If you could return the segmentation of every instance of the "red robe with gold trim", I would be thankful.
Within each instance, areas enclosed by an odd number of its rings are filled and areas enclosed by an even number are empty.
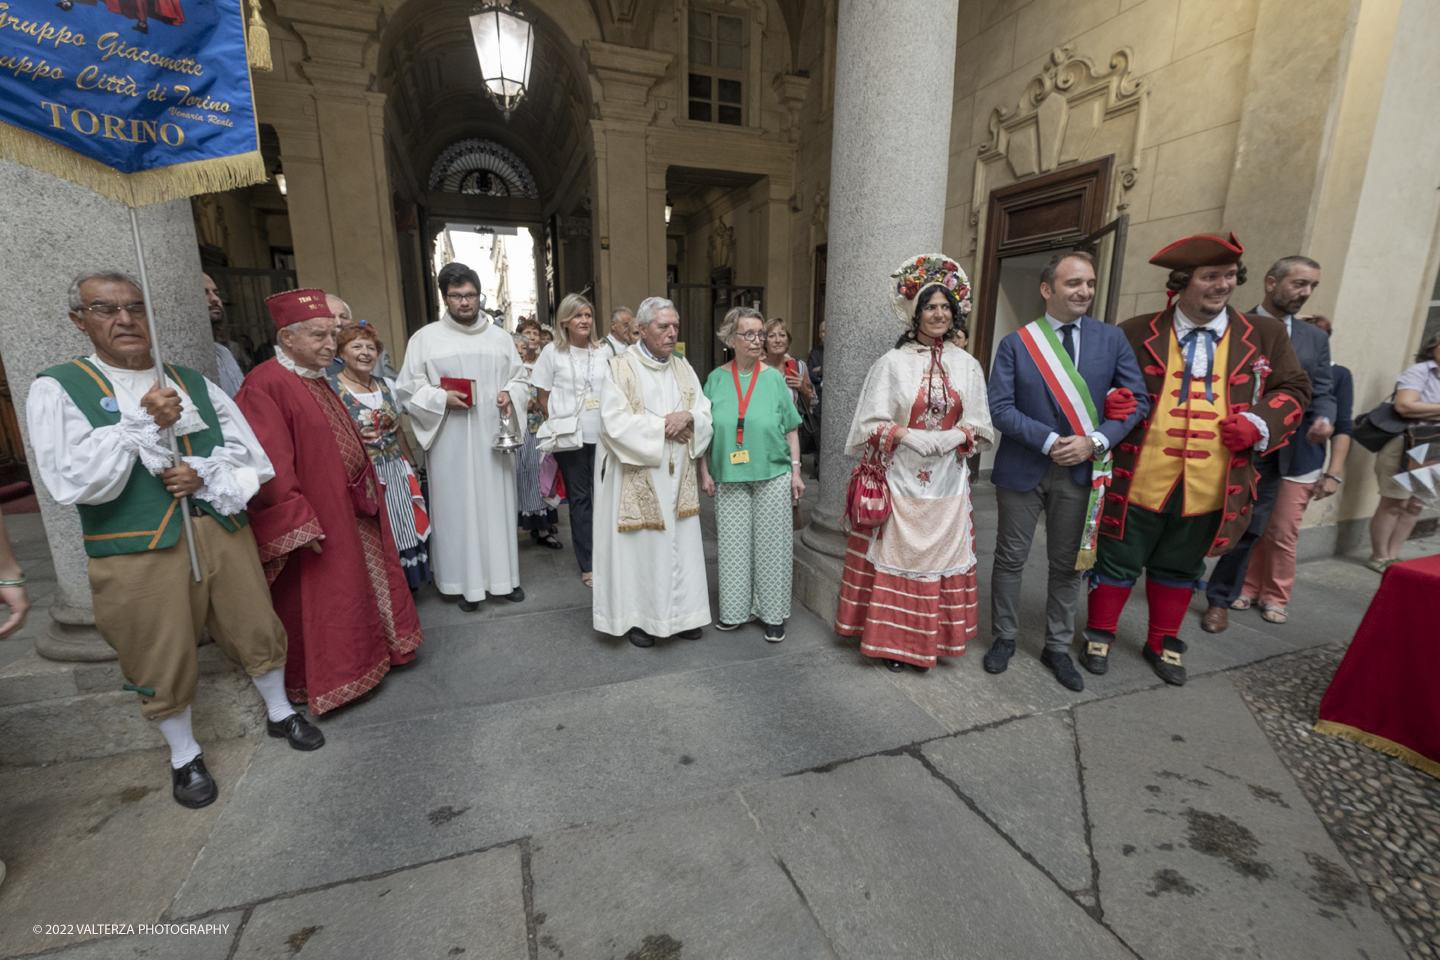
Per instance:
[[[392,665],[408,662],[424,638],[390,528],[379,481],[352,420],[325,378],[302,378],[271,359],[253,369],[235,399],[272,462],[276,474],[250,502],[247,509],[271,589],[273,604],[290,637],[285,686],[292,701],[307,702],[311,714],[320,714],[361,696],[377,685]],[[364,516],[352,500],[351,484],[376,493],[377,514]],[[321,554],[306,545],[323,534]]]

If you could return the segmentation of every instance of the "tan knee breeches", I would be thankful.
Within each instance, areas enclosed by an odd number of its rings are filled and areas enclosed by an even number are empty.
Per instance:
[[[192,520],[203,581],[194,583],[184,537],[168,549],[89,559],[89,570],[97,627],[104,639],[116,650],[127,683],[153,691],[153,695],[140,694],[142,713],[149,720],[163,720],[181,713],[194,700],[198,675],[196,649],[205,626],[219,647],[254,678],[285,665],[287,635],[273,608],[252,532],[248,525],[231,534],[210,516]]]

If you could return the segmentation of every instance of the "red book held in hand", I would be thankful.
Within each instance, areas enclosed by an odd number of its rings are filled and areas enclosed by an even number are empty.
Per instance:
[[[455,391],[461,394],[467,406],[474,406],[476,385],[475,380],[463,378],[443,377],[439,380],[441,388],[448,391]]]

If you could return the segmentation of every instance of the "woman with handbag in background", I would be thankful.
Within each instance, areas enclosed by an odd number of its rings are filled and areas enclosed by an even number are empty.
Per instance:
[[[541,488],[542,455],[536,435],[544,420],[536,390],[532,382],[524,427],[521,433],[522,445],[517,453],[516,472],[518,527],[529,532],[533,543],[554,550],[563,550],[563,545],[555,535],[558,522],[558,511],[545,502]],[[524,318],[519,322],[514,338],[528,378],[533,378],[534,367],[538,357],[540,325],[534,318]]]
[[[1416,363],[1404,371],[1397,380],[1393,404],[1395,413],[1411,422],[1377,452],[1375,466],[1381,500],[1370,523],[1372,555],[1365,565],[1379,573],[1399,559],[1399,552],[1411,533],[1426,503],[1395,477],[1420,464],[1408,462],[1407,451],[1433,433],[1440,437],[1440,398],[1440,330],[1426,338],[1416,354]]]
[[[584,584],[592,587],[592,494],[596,444],[599,440],[601,387],[608,375],[607,353],[600,353],[591,302],[576,293],[563,298],[556,315],[556,339],[543,348],[535,365],[532,379],[545,420],[537,433],[540,449],[553,454],[565,486],[573,546]]]
[[[716,630],[730,631],[757,617],[764,625],[765,640],[778,643],[785,638],[784,622],[790,614],[793,562],[792,507],[804,493],[797,431],[801,420],[780,373],[760,362],[764,347],[764,320],[759,310],[746,306],[730,309],[717,335],[734,353],[734,359],[711,372],[703,390],[710,402],[715,434],[707,455],[697,461],[701,490],[714,499],[718,540],[719,614]]]
[[[886,290],[904,330],[895,347],[872,365],[862,388],[845,447],[846,455],[867,454],[867,462],[856,468],[846,513],[851,530],[835,627],[840,635],[860,637],[862,654],[884,660],[889,670],[900,672],[907,663],[923,673],[942,656],[960,656],[978,627],[975,541],[966,455],[994,443],[985,380],[978,361],[952,342],[970,310],[969,284],[957,262],[939,253],[907,259],[889,279]],[[877,467],[884,466],[884,485],[877,490],[864,488],[877,479]]]

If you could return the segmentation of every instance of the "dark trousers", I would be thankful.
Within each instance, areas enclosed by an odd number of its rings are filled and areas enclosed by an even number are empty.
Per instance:
[[[1051,462],[1039,485],[1030,491],[1017,491],[995,486],[998,516],[991,594],[991,624],[994,637],[1014,639],[1019,631],[1020,597],[1023,573],[1040,515],[1045,515],[1048,569],[1045,648],[1065,653],[1073,641],[1075,612],[1083,574],[1074,566],[1083,536],[1090,491],[1071,480],[1070,469]]]
[[[565,485],[568,505],[572,540],[577,561],[582,573],[592,572],[592,500],[593,472],[595,460],[595,444],[588,443],[576,450],[555,452],[554,456]]]
[[[1178,483],[1159,512],[1147,510],[1132,503],[1126,509],[1124,536],[1119,539],[1103,535],[1098,538],[1098,554],[1094,572],[1100,582],[1127,587],[1133,586],[1143,572],[1148,578],[1163,586],[1193,588],[1204,574],[1205,557],[1221,523],[1223,510],[1187,517],[1183,515],[1184,497],[1183,489]]]
[[[1228,607],[1240,594],[1247,575],[1250,558],[1255,545],[1264,535],[1275,506],[1282,481],[1279,469],[1278,454],[1257,457],[1255,461],[1259,477],[1257,485],[1257,498],[1251,508],[1250,524],[1233,549],[1219,559],[1209,579],[1206,593],[1208,605],[1212,607]]]

